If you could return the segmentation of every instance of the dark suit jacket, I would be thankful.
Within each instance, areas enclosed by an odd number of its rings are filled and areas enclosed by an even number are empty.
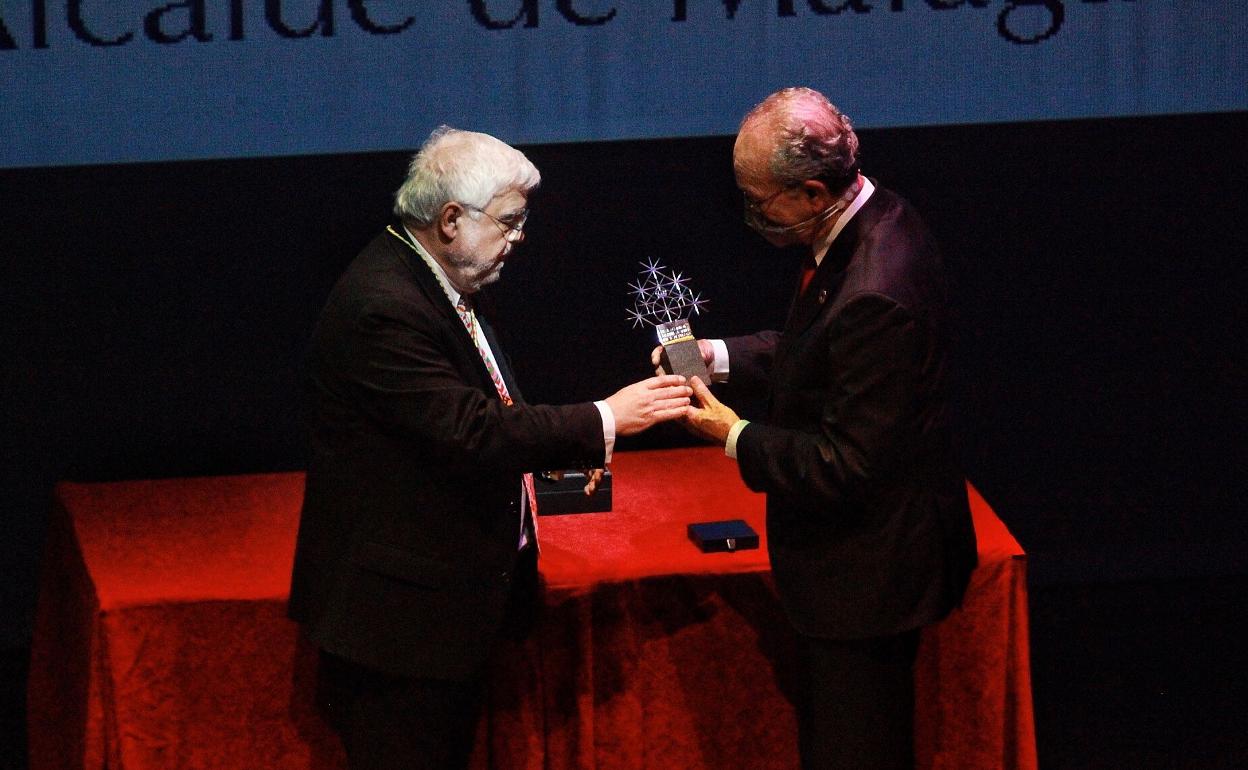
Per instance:
[[[795,627],[806,635],[838,639],[864,638],[908,631],[944,616],[960,599],[977,555],[963,478],[951,458],[943,318],[945,299],[938,252],[926,227],[903,199],[880,187],[838,235],[805,293],[795,301],[784,330],[728,340],[731,388],[766,388],[770,399],[768,420],[751,423],[739,436],[737,449],[740,471],[749,488],[767,493],[767,528],[772,567],[779,595]]]
[[[522,472],[561,467],[600,467],[605,457],[601,417],[592,403],[563,406],[527,405],[520,401],[497,340],[481,319],[517,406],[504,406],[465,327],[430,270],[408,244],[384,231],[352,262],[331,293],[314,332],[310,353],[311,449],[288,611],[324,650],[389,674],[459,679],[474,674],[501,622],[509,593],[516,575]]]

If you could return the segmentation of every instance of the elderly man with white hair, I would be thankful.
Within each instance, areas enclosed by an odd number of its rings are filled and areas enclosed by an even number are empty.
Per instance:
[[[528,197],[541,181],[538,171],[521,152],[488,135],[443,127],[434,132],[411,162],[407,178],[394,197],[397,220],[363,249],[334,287],[314,332],[309,359],[311,450],[288,609],[321,651],[317,699],[342,737],[351,768],[453,768],[467,765],[479,706],[481,674],[497,635],[509,624],[521,625],[535,594],[537,558],[533,472],[567,467],[602,468],[610,459],[615,439],[683,415],[691,393],[681,376],[657,376],[629,386],[602,401],[560,406],[525,404],[489,320],[475,303],[478,290],[497,280],[524,235]],[[591,473],[587,492],[592,494],[598,475]]]
[[[913,666],[920,628],[945,616],[960,600],[976,560],[976,547],[963,478],[953,460],[947,392],[946,304],[940,255],[929,231],[908,202],[860,173],[858,140],[849,120],[818,91],[793,87],[770,95],[743,119],[732,159],[748,224],[775,246],[801,246],[807,254],[784,329],[720,341],[700,340],[704,358],[728,390],[764,392],[770,407],[765,420],[743,421],[696,380],[687,425],[696,432],[724,446],[750,488],[767,494],[768,547],[778,595],[802,643],[803,692],[798,705],[800,749],[803,768],[912,768]]]

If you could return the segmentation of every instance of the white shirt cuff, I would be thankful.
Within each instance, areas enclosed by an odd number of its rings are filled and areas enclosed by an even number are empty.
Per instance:
[[[598,409],[601,416],[603,427],[604,451],[604,464],[611,462],[616,436],[616,424],[613,412],[609,406],[605,401],[595,401],[594,404]]]
[[[749,420],[739,419],[731,428],[728,434],[725,445],[725,454],[732,459],[737,459],[737,443],[739,436],[745,427],[749,424]]]
[[[711,339],[710,342],[714,352],[714,358],[711,368],[711,379],[712,383],[727,382],[729,375],[729,355],[725,342],[721,339]]]

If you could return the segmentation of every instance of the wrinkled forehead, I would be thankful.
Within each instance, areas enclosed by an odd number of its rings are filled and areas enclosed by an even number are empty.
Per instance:
[[[526,192],[516,187],[510,187],[496,193],[485,208],[497,216],[514,213],[524,209],[527,205],[528,196]]]

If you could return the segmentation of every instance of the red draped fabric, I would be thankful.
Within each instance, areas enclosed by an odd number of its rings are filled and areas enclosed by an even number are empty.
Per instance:
[[[44,567],[29,687],[31,767],[128,770],[289,768],[323,770],[343,767],[341,749],[311,704],[316,654],[283,615],[304,478],[300,473],[58,486]],[[765,548],[737,553],[702,554],[685,538],[686,523],[740,517],[764,534],[762,498],[744,489],[733,463],[713,448],[620,453],[614,464],[614,512],[542,519],[542,571],[547,584],[544,614],[530,639],[503,648],[492,675],[473,768],[795,768],[794,639],[773,594]],[[1025,563],[1018,545],[979,495],[970,490],[981,559],[962,608],[923,634],[917,666],[916,753],[922,768],[1034,768],[1036,763],[1028,663]]]

